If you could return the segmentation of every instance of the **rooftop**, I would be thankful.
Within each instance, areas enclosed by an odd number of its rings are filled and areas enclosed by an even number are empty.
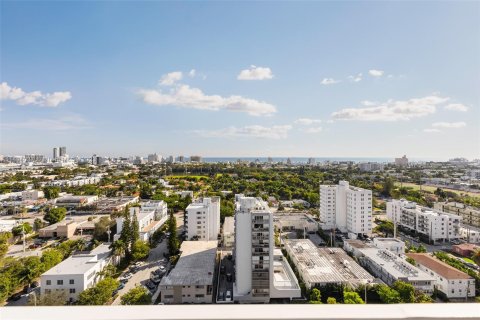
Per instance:
[[[285,221],[304,220],[310,223],[317,223],[313,219],[306,214],[304,213],[279,213],[277,210],[274,215],[274,221]]]
[[[77,222],[73,220],[65,220],[58,222],[45,227],[39,230],[56,230],[57,228],[58,227],[63,225],[76,224]]]
[[[472,251],[478,248],[480,248],[480,246],[475,244],[469,243],[465,243],[461,244],[451,246],[462,250],[470,250]]]
[[[184,241],[180,247],[181,255],[174,269],[166,276],[162,280],[160,285],[212,285],[218,241]]]
[[[364,283],[366,281],[373,281],[374,277],[367,272],[340,248],[318,248],[309,239],[302,239],[290,240],[286,239],[285,245],[289,254],[293,253],[292,259],[295,260],[297,265],[301,271],[303,279],[311,283],[349,283],[353,285]]]
[[[345,238],[344,243],[348,244],[352,247],[358,249],[367,248],[371,248],[374,246],[371,244],[369,244],[360,240],[354,239],[346,239]]]
[[[406,253],[407,256],[414,259],[418,263],[447,279],[474,279],[467,274],[449,265],[426,253]]]

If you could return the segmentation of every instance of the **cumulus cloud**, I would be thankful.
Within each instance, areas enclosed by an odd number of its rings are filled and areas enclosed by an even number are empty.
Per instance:
[[[69,91],[64,91],[49,93],[43,93],[39,91],[26,92],[20,88],[14,87],[9,86],[7,82],[2,82],[0,85],[0,100],[8,100],[15,101],[16,104],[21,105],[36,105],[46,107],[56,107],[62,103],[68,101],[73,97]]]
[[[92,128],[88,121],[81,116],[77,114],[68,114],[70,115],[65,115],[55,118],[34,118],[25,120],[25,121],[13,123],[2,123],[2,127],[9,128],[17,128],[26,129],[41,130],[62,131],[76,129],[83,129]]]
[[[340,80],[336,80],[332,78],[324,78],[321,82],[322,85],[331,85],[336,84],[341,82]]]
[[[176,82],[180,81],[183,77],[183,76],[182,72],[178,71],[174,71],[176,72],[171,72],[166,74],[162,76],[159,82],[160,85],[167,86],[171,86],[175,84]]]
[[[468,107],[462,104],[461,104],[455,103],[457,104],[449,104],[444,107],[445,110],[457,111],[464,112],[468,111]]]
[[[427,133],[436,133],[441,132],[439,129],[429,128],[422,130]]]
[[[296,124],[307,126],[315,124],[317,124],[321,123],[321,120],[317,119],[305,118],[300,118],[294,121],[295,125]]]
[[[271,79],[274,77],[270,68],[266,67],[258,67],[254,65],[251,65],[249,69],[245,69],[241,71],[237,77],[238,80],[266,80]]]
[[[207,95],[197,88],[192,88],[188,85],[178,84],[166,92],[159,90],[155,90],[141,89],[136,93],[141,97],[145,103],[160,106],[175,106],[179,107],[213,111],[224,110],[240,112],[244,112],[250,115],[257,116],[266,116],[271,115],[277,111],[275,106],[265,102],[236,95],[232,95],[227,97],[223,97],[219,95]]]
[[[369,74],[374,77],[381,77],[384,73],[384,71],[383,70],[371,69],[370,71],[369,69]]]
[[[203,137],[214,138],[250,138],[273,139],[277,140],[284,139],[288,137],[288,132],[292,129],[292,125],[276,125],[269,127],[258,125],[253,125],[249,126],[239,127],[232,126],[227,128],[216,130],[197,130],[193,132]]]
[[[332,114],[333,119],[344,120],[375,121],[388,121],[409,120],[413,118],[423,117],[435,113],[437,106],[449,100],[449,98],[432,95],[421,98],[414,98],[406,101],[396,100],[389,100],[384,103],[370,102],[369,106],[357,108],[345,108],[333,113]]]
[[[439,128],[462,128],[466,126],[466,123],[464,122],[437,122],[432,124],[432,127]]]
[[[360,82],[362,79],[362,73],[360,73],[355,76],[351,75],[347,77],[350,81],[355,82]]]

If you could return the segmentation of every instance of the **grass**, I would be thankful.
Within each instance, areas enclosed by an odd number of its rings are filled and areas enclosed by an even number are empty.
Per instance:
[[[453,192],[459,195],[462,194],[466,194],[472,197],[480,197],[480,193],[469,192],[465,191],[446,188],[441,187],[442,190],[447,191]],[[394,186],[399,187],[402,185],[404,187],[411,188],[415,190],[420,190],[420,185],[412,183],[400,183],[398,182],[394,184],[396,185]],[[427,191],[432,193],[437,190],[437,187],[433,186],[423,185],[421,187],[422,190]]]

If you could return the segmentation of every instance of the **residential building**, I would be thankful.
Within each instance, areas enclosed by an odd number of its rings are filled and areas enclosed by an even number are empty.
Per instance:
[[[66,148],[67,147],[59,147],[59,156],[61,157],[65,157],[67,155]]]
[[[314,158],[309,158],[307,164],[310,165],[315,165],[316,163],[316,159]]]
[[[362,284],[373,282],[374,278],[351,258],[345,251],[340,248],[318,248],[310,239],[288,239],[284,241],[284,247],[288,255],[295,266],[307,289],[324,286],[329,284],[348,285],[356,287]]]
[[[460,227],[460,234],[461,238],[469,243],[480,243],[480,228],[476,228],[471,226],[469,226],[464,225]]]
[[[44,192],[40,190],[24,190],[26,191],[22,191],[22,200],[25,201],[30,201],[28,200],[34,201],[44,198]]]
[[[65,291],[67,297],[67,301],[72,302],[76,301],[80,293],[87,289],[92,287],[102,279],[101,272],[111,261],[111,250],[108,245],[102,244],[87,254],[76,254],[71,256],[41,275],[41,294],[43,294],[61,290]]]
[[[396,281],[398,280],[412,284],[416,289],[428,293],[433,293],[435,281],[434,277],[407,262],[403,256],[401,257],[390,251],[385,249],[373,248],[358,249],[363,254],[359,258],[360,264],[374,275],[390,286]]]
[[[54,147],[53,150],[53,159],[55,160],[59,158],[59,152],[58,147]]]
[[[98,200],[95,204],[96,214],[108,214],[117,213],[122,211],[129,205],[134,204],[138,202],[139,198],[138,196],[126,196],[122,197],[116,197],[102,198]]]
[[[161,299],[162,303],[169,304],[196,303],[213,303],[213,279],[215,271],[215,265],[217,250],[217,241],[184,241],[180,247],[181,254],[179,259],[173,270],[161,280],[159,287]]]
[[[196,239],[205,241],[212,240],[217,240],[220,232],[220,197],[212,197],[210,198],[201,198],[190,204],[186,209],[186,216],[185,221],[188,239]]]
[[[372,243],[368,243],[361,240],[355,239],[345,239],[343,242],[343,248],[346,252],[350,253],[353,257],[357,258],[361,256],[362,256],[362,251],[361,253],[360,249],[369,248],[375,248],[375,247]]]
[[[273,219],[274,224],[278,229],[287,230],[299,230],[304,231],[307,233],[313,233],[318,231],[318,223],[312,217],[305,213],[283,213],[278,211],[274,214]]]
[[[402,155],[404,156],[400,158],[395,158],[395,165],[401,167],[407,167],[408,165],[408,157],[407,159],[406,155]]]
[[[415,231],[426,236],[429,240],[434,242],[439,241],[448,241],[460,238],[461,217],[457,215],[441,212],[417,205],[416,203],[403,199],[399,200],[394,200],[387,202],[387,218],[395,224],[407,229]]]
[[[458,215],[462,218],[463,225],[474,226],[472,227],[480,228],[480,209],[465,205],[466,204],[455,202],[438,202],[434,204],[434,209],[440,211],[453,214]]]
[[[69,209],[73,209],[94,204],[98,199],[98,196],[76,196],[70,195],[68,196],[61,197],[57,199],[56,198],[55,205],[58,207],[63,207]]]
[[[225,217],[224,223],[222,228],[223,234],[223,245],[226,247],[233,247],[235,238],[234,223],[235,225],[234,217]]]
[[[452,252],[453,252],[461,256],[471,258],[473,254],[474,254],[476,250],[480,250],[480,246],[470,243],[465,243],[463,244],[453,245],[452,248]]]
[[[24,156],[25,162],[42,163],[46,160],[45,159],[44,155],[32,154],[28,155],[26,155]]]
[[[366,189],[350,186],[347,181],[340,181],[338,185],[320,185],[320,217],[322,228],[329,229],[338,228],[340,231],[349,233],[349,237],[354,238],[360,234],[370,234],[372,231],[372,191]]]
[[[157,163],[161,162],[162,158],[159,154],[158,156],[155,152],[155,154],[149,154],[147,159],[148,163]]]
[[[64,220],[38,230],[39,236],[41,238],[71,238],[75,233],[77,226],[77,222],[73,220]]]
[[[365,163],[359,163],[358,166],[361,172],[362,171],[366,172],[383,171],[384,169],[384,164],[373,162],[369,162]]]
[[[234,250],[235,260],[235,279],[233,293],[234,300],[241,303],[268,303],[271,298],[293,298],[300,297],[301,293],[296,277],[288,264],[283,258],[281,252],[274,253],[273,228],[273,217],[267,203],[260,198],[248,197],[238,193],[235,197],[235,246]]]
[[[202,162],[202,157],[197,155],[194,155],[190,156],[190,162],[195,162],[199,163]]]
[[[448,299],[465,299],[471,297],[475,297],[475,279],[467,274],[453,267],[426,253],[406,253],[407,256],[415,260],[416,266],[421,270],[429,274],[435,278],[435,288],[445,294]]]
[[[405,252],[405,242],[399,239],[395,238],[381,238],[375,237],[377,238],[373,238],[373,245],[378,248],[381,249],[386,249],[391,251],[397,254],[397,255],[404,254]]]

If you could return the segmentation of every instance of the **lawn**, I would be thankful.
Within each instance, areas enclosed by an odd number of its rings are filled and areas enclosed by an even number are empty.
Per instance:
[[[480,197],[480,193],[469,192],[447,188],[441,188],[442,190],[447,191],[453,192],[459,195],[462,194],[466,194],[472,197]],[[412,183],[402,183],[396,182],[395,185],[396,187],[400,187],[401,184],[403,187],[412,188],[415,190],[419,190],[420,189],[420,185]],[[421,189],[432,193],[438,188],[434,186],[423,185],[422,184]]]

